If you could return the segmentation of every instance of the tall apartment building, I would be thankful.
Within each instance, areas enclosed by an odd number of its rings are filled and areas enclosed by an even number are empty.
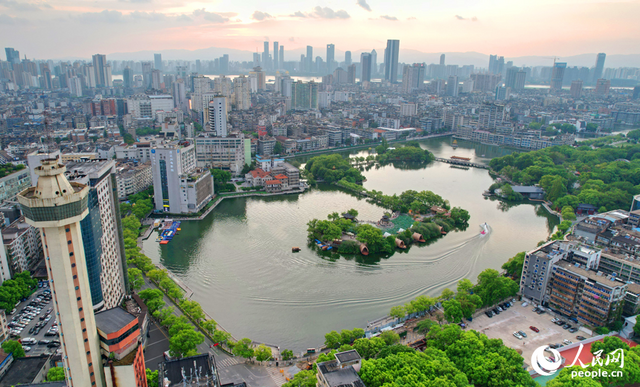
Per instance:
[[[237,110],[248,110],[251,106],[250,81],[248,77],[241,75],[233,80],[233,104]]]
[[[398,70],[399,54],[399,40],[387,40],[387,47],[385,51],[385,56],[384,60],[385,68],[385,80],[395,84],[397,81]]]
[[[54,302],[54,309],[59,328],[62,344],[62,358],[67,385],[71,387],[104,386],[98,333],[90,299],[91,294],[84,252],[80,222],[88,215],[88,207],[89,187],[78,183],[71,183],[63,176],[66,168],[56,160],[43,160],[42,165],[36,168],[36,172],[39,176],[37,186],[26,189],[17,196],[29,224],[40,229],[43,242],[45,246],[45,260]]]
[[[520,292],[522,296],[539,304],[545,300],[545,295],[552,271],[550,267],[566,256],[568,252],[561,244],[552,241],[545,244],[536,249],[526,253],[520,283]]]
[[[423,63],[414,63],[412,66],[405,65],[403,71],[402,85],[402,89],[404,93],[410,93],[415,90],[422,89],[424,86],[425,71],[426,71],[425,67]]]
[[[567,62],[556,62],[553,67],[550,85],[550,91],[561,91],[564,77],[564,75],[567,65]]]
[[[0,256],[2,256],[0,266],[0,280],[5,280],[11,278],[14,274],[33,269],[44,256],[43,248],[39,232],[37,229],[26,222],[24,217],[20,217],[1,231],[3,245],[0,249]]]
[[[93,66],[95,74],[96,86],[99,87],[107,87],[108,83],[107,70],[106,71],[107,64],[106,55],[96,54],[92,57],[93,62]]]
[[[214,136],[210,133],[200,133],[195,139],[196,158],[198,167],[213,168],[228,170],[236,175],[240,173],[245,165],[251,164],[251,144],[250,139],[245,139],[242,133],[233,133],[226,137]],[[154,188],[156,186],[154,177]]]
[[[149,161],[143,163],[132,162],[128,163],[119,163],[116,167],[116,179],[118,199],[122,200],[126,199],[129,195],[134,195],[146,189],[152,185],[153,179],[151,166],[151,162]]]
[[[610,80],[604,79],[597,79],[596,84],[596,90],[595,88],[596,95],[603,96],[607,95],[609,94],[610,84]]]
[[[566,315],[577,318],[579,322],[595,327],[609,324],[616,318],[617,314],[623,306],[623,302],[628,284],[616,281],[614,277],[605,275],[601,272],[592,271],[579,264],[573,264],[567,261],[559,261],[553,267],[553,275],[550,287],[549,305]]]
[[[583,81],[581,80],[574,80],[573,82],[572,80],[570,91],[572,98],[577,99],[581,98],[583,87]]]
[[[227,97],[217,96],[213,98],[213,100],[209,102],[208,108],[209,112],[209,130],[215,133],[216,136],[222,137],[226,137],[228,133],[227,130]]]
[[[194,145],[187,142],[174,142],[160,144],[153,149],[151,160],[154,190],[155,210],[172,213],[190,213],[199,211],[213,196],[213,179],[209,171],[196,168],[196,149]]]
[[[0,202],[12,198],[20,192],[31,185],[31,181],[30,174],[28,169],[23,169],[8,175],[4,177],[0,178]]]
[[[174,108],[174,101],[172,95],[155,95],[137,94],[127,98],[127,103],[128,111],[135,119],[154,118],[156,111],[172,111]]]
[[[84,249],[94,310],[110,309],[119,305],[127,292],[127,267],[123,241],[115,171],[115,160],[97,160],[92,161],[71,162],[67,163],[65,175],[68,181],[85,185],[89,187],[88,202],[88,214],[81,222]]]
[[[312,81],[307,83],[299,81],[292,84],[292,98],[291,96],[292,105],[291,103],[293,109],[318,109],[318,100],[319,84]]]

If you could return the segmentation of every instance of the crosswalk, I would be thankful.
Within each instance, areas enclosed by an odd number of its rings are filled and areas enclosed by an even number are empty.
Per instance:
[[[286,378],[284,374],[280,373],[280,368],[268,367],[267,366],[267,370],[272,380],[279,386],[281,386],[287,382]]]
[[[235,365],[244,363],[245,359],[241,357],[229,357],[224,359],[216,361],[217,366],[221,369],[223,368],[230,367]]]

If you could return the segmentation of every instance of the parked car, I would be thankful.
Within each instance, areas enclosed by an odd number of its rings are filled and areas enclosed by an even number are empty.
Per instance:
[[[534,326],[530,326],[529,328],[533,331],[537,333],[539,333],[539,329],[538,328]]]
[[[38,345],[46,345],[50,343],[52,341],[48,340],[44,339],[45,340],[40,340],[38,341]]]
[[[523,302],[522,305],[524,307],[528,306],[530,304],[527,302]]]
[[[526,338],[527,336],[525,332],[521,330],[517,332],[523,337]]]
[[[29,352],[31,349],[31,347],[27,346],[23,346],[24,353],[25,352]]]
[[[485,311],[485,314],[490,318],[494,317],[493,316],[490,312],[491,311]]]
[[[576,339],[581,341],[587,339],[584,337],[579,335],[575,337],[577,338]]]
[[[567,330],[571,333],[574,333],[578,331],[578,328],[574,327],[571,328]]]
[[[566,330],[572,327],[570,324],[566,324],[561,327]]]
[[[518,339],[522,340],[523,337],[517,332],[514,332],[513,335],[515,337]]]
[[[563,344],[568,345],[572,344],[573,342],[567,339],[564,339],[563,342]]]

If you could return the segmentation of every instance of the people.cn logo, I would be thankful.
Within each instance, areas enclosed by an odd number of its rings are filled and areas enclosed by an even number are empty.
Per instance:
[[[536,349],[533,353],[531,359],[531,364],[534,370],[540,375],[544,376],[548,376],[553,374],[560,368],[561,362],[561,358],[560,353],[556,350],[545,346],[541,346]],[[545,357],[545,349],[553,354],[553,361]]]

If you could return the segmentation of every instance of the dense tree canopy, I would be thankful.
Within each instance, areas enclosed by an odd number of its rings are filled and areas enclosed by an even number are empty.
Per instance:
[[[31,278],[31,275],[29,271],[25,271],[14,275],[13,279],[5,280],[0,287],[0,309],[4,309],[5,311],[10,312],[20,300],[26,298],[33,293],[37,286],[38,281]]]
[[[567,206],[575,207],[580,203],[593,204],[596,208],[610,210],[629,207],[633,196],[640,193],[640,145],[629,145],[621,147],[606,146],[596,149],[586,146],[575,148],[568,146],[556,146],[535,151],[508,155],[490,160],[490,165],[492,169],[519,184],[526,185],[538,184],[546,191],[546,198],[554,203],[555,207],[560,208]]]
[[[0,167],[0,178],[4,177],[10,174],[15,172],[26,168],[25,164],[20,164],[16,165],[9,163],[5,163],[7,164],[1,164]]]
[[[519,279],[522,273],[524,263],[525,253],[526,252],[522,252],[517,254],[502,265],[502,269],[504,269],[511,277]]]
[[[386,149],[383,153],[377,156],[376,160],[382,164],[393,162],[412,162],[427,163],[434,160],[435,156],[427,150],[421,148],[418,142],[412,141],[404,144],[404,146],[400,146],[393,149]]]
[[[322,180],[328,183],[333,183],[344,179],[349,182],[354,183],[363,181],[364,177],[357,168],[352,167],[348,159],[336,154],[330,155],[322,155],[311,158],[307,163],[304,169],[309,172],[315,180]]]

